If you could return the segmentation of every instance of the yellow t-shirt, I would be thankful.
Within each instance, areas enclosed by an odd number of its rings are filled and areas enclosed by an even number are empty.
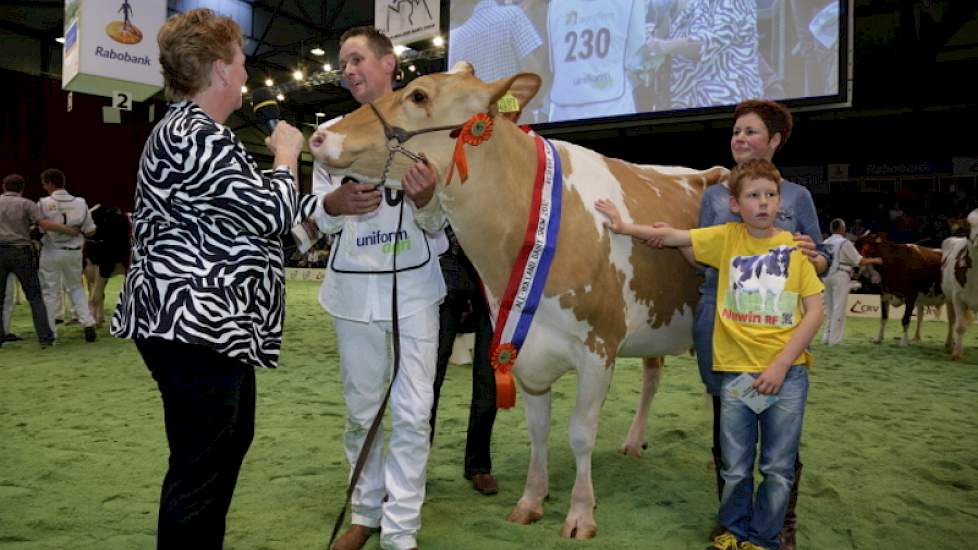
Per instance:
[[[719,272],[716,317],[713,338],[714,370],[729,372],[759,372],[764,370],[784,348],[801,319],[801,298],[821,293],[824,287],[810,262],[801,250],[797,249],[790,233],[781,231],[771,238],[760,239],[750,236],[743,222],[720,225],[691,230],[692,245],[696,261],[717,268]],[[813,357],[806,351],[791,364],[811,364]]]

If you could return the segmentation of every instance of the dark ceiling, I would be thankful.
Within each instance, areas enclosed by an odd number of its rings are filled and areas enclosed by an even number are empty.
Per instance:
[[[978,103],[969,78],[978,71],[978,7],[976,0],[854,0],[855,90],[852,109],[809,114],[811,120],[826,119],[836,120],[899,115],[908,111],[951,111],[973,116]],[[313,83],[297,84],[291,74],[298,67],[308,74],[322,71],[324,63],[337,64],[338,36],[348,27],[373,24],[374,0],[241,0],[253,7],[252,23],[246,46],[250,90],[264,85],[266,76],[285,89],[287,98],[282,104],[285,118],[307,128],[322,119],[316,113],[331,117],[347,112],[356,106],[349,94],[339,86],[337,74],[313,76]],[[62,34],[64,3],[60,0],[0,0],[0,35],[7,32],[40,40],[40,73],[60,76],[60,45],[52,41]],[[561,137],[577,141],[598,141],[635,135],[652,129],[600,130],[583,126]],[[250,113],[244,109],[228,122],[243,140],[250,145],[262,144],[261,134]],[[421,72],[443,70],[443,52],[427,43],[414,45],[423,55],[415,62]],[[167,0],[171,13],[198,0]],[[442,30],[447,30],[449,0],[439,0],[442,7]],[[318,47],[326,51],[323,56],[312,55],[311,50]],[[921,27],[920,13],[930,19]],[[673,124],[678,132],[683,124]]]

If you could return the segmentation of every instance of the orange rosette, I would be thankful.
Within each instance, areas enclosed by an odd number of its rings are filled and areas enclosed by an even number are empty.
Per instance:
[[[503,409],[512,408],[515,404],[516,389],[515,384],[511,370],[518,354],[516,348],[510,343],[505,343],[495,348],[491,355],[491,364],[495,372],[496,392],[496,407]]]
[[[470,118],[461,128],[458,132],[456,145],[453,154],[453,158],[446,181],[446,186],[450,183],[456,166],[457,165],[461,183],[467,182],[468,174],[467,161],[464,150],[464,144],[476,146],[488,140],[492,136],[493,120],[487,113],[477,113]]]

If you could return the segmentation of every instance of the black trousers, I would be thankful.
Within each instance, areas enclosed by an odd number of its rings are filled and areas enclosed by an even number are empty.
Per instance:
[[[489,357],[489,348],[492,336],[490,314],[482,296],[476,292],[449,291],[440,307],[440,326],[434,389],[434,400],[431,415],[431,439],[433,443],[440,391],[444,381],[455,338],[462,330],[463,315],[474,316],[466,321],[474,321],[475,335],[472,374],[472,392],[464,464],[464,472],[467,478],[480,473],[490,473],[492,468],[490,452],[491,435],[496,415],[495,394],[495,378]]]
[[[169,466],[162,485],[157,538],[157,549],[222,549],[226,518],[242,461],[253,439],[256,395],[254,367],[224,356],[205,346],[188,344],[156,338],[136,339],[136,345],[159,388],[163,402],[166,434],[170,449]]]
[[[32,310],[33,322],[39,341],[44,345],[53,342],[55,337],[50,327],[38,276],[38,267],[31,246],[27,245],[0,245],[0,336],[5,336],[3,329],[3,308],[5,297],[6,282],[9,273],[14,273],[21,285]]]

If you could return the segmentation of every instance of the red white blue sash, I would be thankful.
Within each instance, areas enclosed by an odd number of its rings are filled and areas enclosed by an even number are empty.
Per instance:
[[[514,265],[500,305],[499,313],[495,323],[491,349],[492,365],[496,372],[497,408],[509,408],[515,404],[515,388],[510,371],[528,332],[543,293],[548,274],[556,249],[561,213],[562,189],[562,176],[560,158],[555,145],[539,136],[535,136],[538,163],[529,218],[523,244]]]

